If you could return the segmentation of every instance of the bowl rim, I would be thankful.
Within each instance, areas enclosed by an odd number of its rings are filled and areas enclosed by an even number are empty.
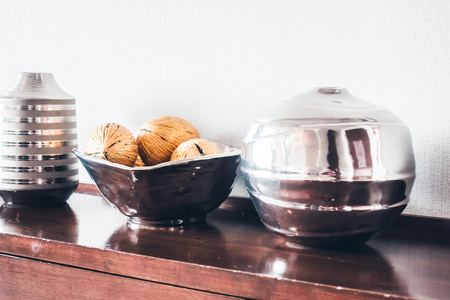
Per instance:
[[[219,149],[220,153],[201,156],[191,158],[179,159],[179,160],[163,162],[153,166],[128,166],[117,163],[112,162],[88,155],[85,154],[78,149],[73,147],[72,152],[79,158],[81,158],[86,161],[89,161],[106,165],[113,167],[130,171],[141,171],[152,170],[166,167],[170,166],[188,164],[192,162],[212,159],[216,158],[220,158],[237,156],[241,156],[241,149],[226,144],[211,142]]]

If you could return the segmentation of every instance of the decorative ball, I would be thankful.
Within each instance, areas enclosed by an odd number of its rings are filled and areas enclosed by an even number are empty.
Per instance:
[[[144,162],[142,160],[139,155],[138,155],[136,160],[134,164],[134,167],[138,167],[145,166]]]
[[[191,139],[191,140],[184,142],[177,147],[173,153],[171,157],[171,161],[180,159],[189,158],[208,155],[215,154],[219,153],[219,151],[215,145],[208,141],[203,139]]]
[[[187,121],[181,118],[172,116],[164,116],[160,118],[166,118],[169,120],[171,120],[180,124],[183,128],[186,134],[186,140],[195,139],[200,138],[200,135],[196,128],[190,123]]]
[[[139,130],[136,139],[138,146],[139,155],[146,166],[147,165],[152,166],[164,162],[169,161],[174,150],[182,143],[188,140],[201,137],[193,125],[181,118],[172,116],[160,116],[147,121]]]
[[[89,135],[84,151],[86,155],[92,156],[112,162],[129,166],[133,166],[138,155],[138,147],[135,139],[132,133],[128,129],[121,125],[114,123],[106,123],[95,128]]]

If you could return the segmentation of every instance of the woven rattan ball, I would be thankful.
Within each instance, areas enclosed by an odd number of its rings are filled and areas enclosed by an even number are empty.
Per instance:
[[[136,138],[139,151],[139,155],[144,163],[149,166],[155,165],[164,162],[169,161],[174,150],[182,143],[188,140],[201,137],[193,125],[181,118],[172,116],[159,116],[148,121],[140,128]]]
[[[138,167],[145,166],[144,162],[142,160],[139,155],[138,155],[136,160],[134,164],[135,167]]]
[[[85,154],[89,155],[109,161],[129,166],[133,166],[138,155],[138,147],[135,139],[132,133],[124,126],[114,123],[106,123],[99,126],[92,131],[88,136],[86,145],[84,150]]]
[[[208,141],[203,139],[191,139],[191,140],[184,142],[177,147],[173,153],[171,157],[171,161],[187,158],[189,158],[208,155],[215,154],[219,153],[219,151],[215,145]]]

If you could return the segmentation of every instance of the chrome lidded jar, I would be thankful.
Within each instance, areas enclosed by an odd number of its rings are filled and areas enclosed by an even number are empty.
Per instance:
[[[71,150],[77,147],[77,135],[75,99],[59,88],[52,73],[19,73],[10,88],[0,95],[0,197],[6,205],[29,206],[52,206],[64,204],[78,185],[78,160]]]
[[[407,205],[415,177],[415,162],[410,132],[408,128],[396,115],[384,108],[357,98],[343,88],[315,88],[277,104],[252,124],[243,142],[241,168],[247,190],[263,223],[268,229],[285,236],[289,243],[316,247],[343,246],[363,243],[389,227]]]

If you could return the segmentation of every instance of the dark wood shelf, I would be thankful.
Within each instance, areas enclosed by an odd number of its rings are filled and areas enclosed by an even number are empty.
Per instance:
[[[229,198],[219,209],[208,215],[206,222],[177,228],[131,228],[126,222],[126,218],[108,204],[91,185],[82,185],[64,207],[41,209],[1,207],[0,217],[0,299],[51,299],[55,297],[66,299],[145,299],[171,298],[176,299],[220,299],[229,297],[259,299],[447,299],[450,293],[450,236],[445,228],[449,228],[447,220],[430,220],[414,217],[401,217],[395,226],[358,249],[332,250],[292,247],[282,237],[264,229],[249,199]]]

